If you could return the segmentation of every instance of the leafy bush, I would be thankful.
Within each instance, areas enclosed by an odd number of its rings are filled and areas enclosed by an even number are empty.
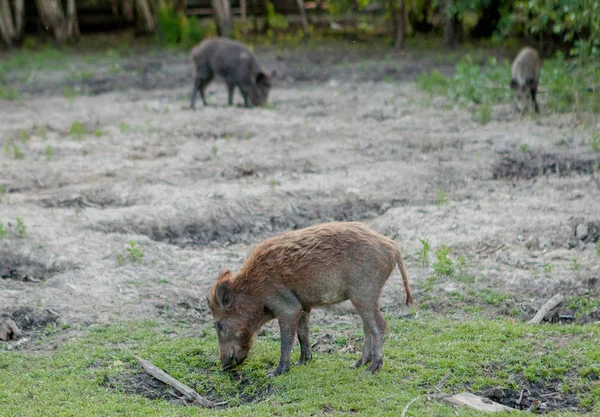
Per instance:
[[[504,32],[517,30],[538,39],[542,42],[550,42],[555,38],[573,46],[570,54],[584,58],[592,57],[600,58],[600,3],[596,0],[519,0],[514,2],[512,13],[503,21],[503,28]]]
[[[505,60],[499,64],[495,58],[490,58],[485,65],[478,64],[472,56],[468,55],[457,64],[454,76],[446,77],[437,71],[421,75],[417,80],[417,85],[429,93],[445,96],[453,102],[463,106],[472,103],[479,105],[474,118],[482,123],[489,121],[491,110],[488,104],[507,102],[512,100],[513,94],[508,87],[510,83],[511,72],[509,62]],[[558,53],[555,58],[544,60],[540,78],[540,88],[548,92],[544,97],[548,110],[560,112],[578,111],[582,110],[596,112],[600,111],[600,100],[596,93],[586,91],[588,86],[595,86],[600,85],[600,66],[576,60],[568,61]]]
[[[186,47],[193,45],[199,42],[206,36],[208,31],[206,27],[202,26],[196,17],[192,17],[188,18],[185,14],[176,11],[171,5],[161,2],[158,8],[157,17],[159,30],[158,31],[159,40],[163,43],[171,46],[180,45]]]

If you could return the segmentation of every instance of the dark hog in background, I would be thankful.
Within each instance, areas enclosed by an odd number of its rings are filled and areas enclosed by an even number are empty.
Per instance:
[[[530,47],[525,47],[519,53],[515,59],[512,66],[512,74],[510,88],[517,91],[517,101],[516,103],[517,111],[522,111],[529,102],[532,102],[536,113],[539,113],[539,108],[536,97],[541,68],[541,60],[536,50]]]
[[[259,65],[253,53],[245,46],[235,41],[225,38],[214,38],[203,41],[192,49],[190,57],[193,67],[194,79],[190,107],[195,110],[196,95],[199,91],[203,105],[207,105],[205,94],[205,89],[215,76],[219,76],[224,79],[228,90],[228,104],[232,106],[235,87],[239,88],[244,100],[244,107],[261,106],[267,103],[272,78],[275,74]]]
[[[386,322],[379,310],[379,299],[385,283],[397,265],[401,273],[406,294],[406,305],[412,305],[413,300],[401,254],[395,242],[358,222],[334,222],[276,235],[262,242],[253,250],[237,273],[233,274],[228,270],[221,272],[208,300],[218,337],[220,359],[225,370],[240,364],[246,359],[256,334],[264,324],[274,319],[278,319],[281,339],[281,355],[279,365],[269,376],[279,375],[289,370],[291,353],[296,333],[300,344],[300,364],[308,362],[312,357],[309,339],[309,316],[312,308],[334,304],[350,300],[362,319],[365,338],[362,356],[353,366],[357,367],[370,363],[367,371],[374,373],[383,367],[382,348]]]

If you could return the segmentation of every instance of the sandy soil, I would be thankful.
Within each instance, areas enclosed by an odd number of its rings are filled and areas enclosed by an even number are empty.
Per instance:
[[[57,313],[63,323],[82,324],[128,319],[189,317],[201,323],[208,319],[203,298],[222,267],[238,268],[254,244],[273,233],[331,220],[361,220],[396,240],[408,256],[421,249],[420,237],[431,241],[432,253],[444,244],[452,248],[451,259],[465,255],[474,283],[450,279],[427,280],[434,272],[408,257],[408,271],[417,304],[446,314],[459,316],[452,294],[492,290],[514,296],[491,312],[503,315],[510,307],[529,313],[554,294],[600,296],[600,264],[595,251],[600,218],[600,177],[592,171],[599,158],[582,142],[591,135],[570,114],[517,118],[508,106],[495,106],[491,122],[483,126],[473,121],[468,109],[451,108],[443,99],[427,97],[409,79],[423,69],[435,66],[448,70],[446,61],[425,56],[363,54],[338,64],[324,51],[295,63],[267,50],[265,61],[281,74],[269,98],[273,108],[247,110],[238,106],[226,108],[226,88],[217,82],[209,88],[209,107],[188,110],[189,70],[182,56],[150,57],[147,62],[159,62],[145,85],[136,84],[141,78],[127,75],[96,77],[81,84],[106,86],[70,102],[59,93],[65,78],[39,75],[20,102],[0,102],[0,145],[10,152],[1,154],[0,182],[6,193],[0,202],[0,220],[10,232],[0,242],[0,311],[9,313],[23,307]],[[382,308],[390,314],[406,314],[400,276],[395,271],[384,292]],[[67,133],[75,120],[88,126],[90,133],[78,139]],[[144,254],[142,262],[133,262],[126,251],[133,240]],[[25,237],[16,236],[16,218],[22,218],[26,228]],[[12,145],[23,150],[24,159],[13,158]],[[317,313],[316,322],[336,315]],[[530,146],[526,154],[518,149],[521,143]],[[540,170],[542,155],[550,161]],[[344,304],[333,311],[346,312]]]

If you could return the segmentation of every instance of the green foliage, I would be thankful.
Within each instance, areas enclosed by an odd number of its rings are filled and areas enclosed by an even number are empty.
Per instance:
[[[457,64],[455,73],[450,77],[446,77],[437,71],[423,74],[417,78],[417,85],[422,89],[432,94],[444,96],[454,103],[465,106],[471,103],[479,105],[473,119],[484,123],[488,121],[491,115],[491,104],[496,103],[506,103],[513,100],[513,94],[509,88],[511,71],[508,60],[498,63],[494,58],[490,58],[485,65],[478,64],[472,56],[468,55]],[[600,65],[592,63],[572,62],[566,61],[562,55],[557,56],[544,62],[540,78],[540,88],[547,90],[545,106],[551,111],[564,112],[577,111],[600,112],[600,100],[596,93],[586,91],[589,85],[600,85]]]
[[[422,267],[428,267],[430,262],[429,258],[429,254],[431,247],[430,243],[429,242],[426,238],[423,239],[419,238],[421,245],[422,243],[422,248],[417,252],[414,255],[417,260]]]
[[[128,133],[133,130],[132,129],[131,125],[125,122],[121,122],[119,125],[119,129],[122,134]]]
[[[448,257],[449,251],[450,253],[450,248],[443,244],[440,249],[435,252],[437,260],[433,265],[433,268],[436,273],[441,276],[449,276],[453,275],[454,271],[453,261]]]
[[[41,126],[36,129],[35,134],[41,138],[44,139],[48,138],[47,137],[47,132],[46,127],[42,126]]]
[[[29,130],[23,129],[22,128],[19,132],[19,138],[22,143],[27,143],[31,137]]]
[[[19,146],[15,145],[13,145],[12,148],[13,154],[13,158],[17,160],[21,160],[24,159],[25,156],[23,151],[21,150]],[[5,153],[7,153],[7,149],[5,146]]]
[[[54,148],[50,145],[47,145],[45,149],[45,156],[47,160],[51,160],[53,156],[54,152]]]
[[[144,258],[144,254],[140,246],[134,241],[130,241],[125,254],[117,254],[117,263],[121,266],[127,262],[136,263],[142,262],[143,258]]]
[[[581,269],[581,266],[575,258],[573,258],[572,261],[571,268],[575,271],[577,271]]]
[[[4,86],[0,81],[0,100],[14,101],[22,99],[21,98],[20,92],[15,88],[11,88]]]
[[[189,47],[201,41],[207,35],[208,29],[202,26],[196,17],[187,17],[184,13],[178,12],[171,5],[161,0],[159,5],[157,14],[158,28],[158,35],[161,43],[171,46],[180,45],[184,47]]]
[[[433,392],[443,379],[442,392],[459,392],[467,389],[477,394],[495,386],[519,394],[523,378],[543,385],[554,381],[575,395],[580,406],[587,405],[589,415],[597,415],[600,387],[597,383],[598,367],[597,343],[600,333],[597,325],[542,325],[533,327],[525,323],[483,319],[468,321],[447,319],[424,312],[417,320],[390,318],[384,346],[384,369],[374,377],[363,375],[362,369],[349,369],[348,364],[356,359],[357,353],[345,353],[341,345],[353,339],[357,328],[336,330],[332,340],[334,348],[329,352],[316,351],[312,362],[304,366],[292,366],[289,373],[273,379],[266,378],[267,371],[278,363],[279,341],[270,331],[259,335],[247,360],[234,375],[220,370],[215,332],[207,325],[200,329],[201,336],[190,336],[191,326],[174,321],[165,326],[149,320],[94,326],[64,335],[60,327],[47,329],[50,333],[36,343],[57,347],[46,351],[6,349],[0,345],[0,379],[3,395],[2,416],[74,416],[83,417],[115,415],[160,417],[203,416],[268,416],[355,415],[397,417],[405,406],[420,395]],[[137,392],[141,369],[130,353],[135,353],[202,394],[228,403],[218,408],[206,409],[160,400],[150,400]],[[474,417],[482,413],[434,399],[424,400],[412,402],[407,416]],[[311,332],[315,340],[333,329],[312,327]],[[577,414],[562,410],[548,412],[547,416],[556,417]],[[299,349],[295,347],[292,360],[297,361]]]
[[[0,185],[0,202],[1,202],[3,197],[4,197],[6,193],[4,187],[5,186]]]
[[[16,220],[17,223],[15,229],[15,234],[20,238],[25,238],[26,232],[26,227],[22,218],[18,217]]]
[[[481,292],[478,295],[484,302],[490,305],[498,305],[507,300],[512,299],[512,295],[500,293],[496,291],[488,289],[486,289]]]
[[[71,126],[69,132],[69,136],[73,137],[74,139],[79,140],[83,139],[83,137],[89,133],[89,130],[87,126],[80,121],[74,121]]]
[[[275,9],[272,2],[267,2],[267,17],[270,27],[283,30],[287,29],[289,25],[288,19],[284,15],[276,13]]]
[[[64,97],[68,100],[71,105],[78,96],[78,91],[72,87],[66,86],[65,85],[62,89],[62,93]]]
[[[481,124],[485,125],[486,124],[491,120],[492,110],[490,103],[485,103],[478,106],[473,115],[473,119]]]
[[[595,152],[600,152],[600,134],[594,134],[590,140],[590,146],[592,151]]]
[[[503,33],[516,30],[533,37],[543,42],[552,42],[552,37],[557,37],[566,43],[572,45],[571,54],[585,59],[591,57],[600,58],[600,3],[596,0],[516,0],[511,14],[504,17],[502,29]]]
[[[7,233],[8,233],[6,228],[5,228],[3,223],[1,221],[0,224],[0,239],[5,237]]]
[[[448,194],[445,190],[441,189],[438,189],[437,193],[436,206],[439,208],[450,203],[449,202]]]
[[[530,148],[530,146],[528,144],[524,143],[520,145],[519,146],[519,150],[524,153],[525,153],[529,152]]]

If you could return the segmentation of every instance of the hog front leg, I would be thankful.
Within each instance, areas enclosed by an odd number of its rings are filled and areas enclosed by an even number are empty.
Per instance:
[[[299,321],[302,313],[302,307],[299,301],[290,289],[285,288],[281,288],[273,295],[267,298],[266,306],[278,319],[280,329],[281,349],[280,361],[278,367],[267,375],[270,378],[289,372],[291,353],[298,328]]]

